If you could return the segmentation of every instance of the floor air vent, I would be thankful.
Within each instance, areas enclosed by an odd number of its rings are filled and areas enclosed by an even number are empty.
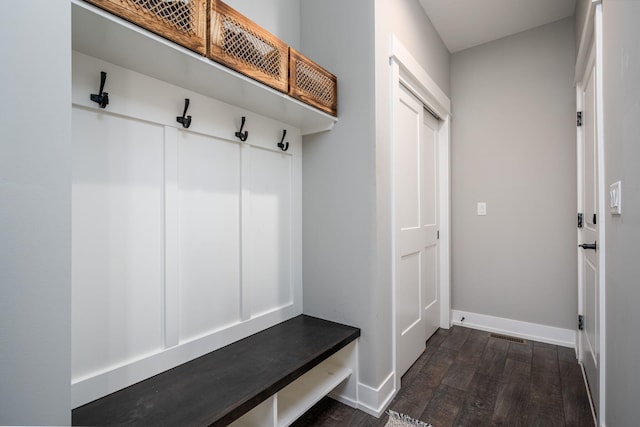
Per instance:
[[[490,337],[505,340],[511,342],[522,344],[526,344],[526,340],[519,338],[500,334],[492,333],[491,332]]]

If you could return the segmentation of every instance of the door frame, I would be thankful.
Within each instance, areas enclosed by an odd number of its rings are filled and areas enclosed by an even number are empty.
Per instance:
[[[390,104],[391,124],[390,134],[391,140],[389,156],[393,160],[396,116],[395,106],[399,98],[402,85],[411,91],[423,104],[440,118],[440,124],[438,132],[438,196],[439,210],[438,287],[440,307],[440,327],[448,329],[450,325],[451,300],[450,295],[450,148],[451,102],[447,96],[399,40],[392,34],[390,51],[391,81],[391,100]],[[392,160],[391,172],[389,177],[392,190],[391,238],[392,252],[392,321],[393,371],[395,379],[395,391],[400,390],[400,378],[398,374],[397,359],[396,308],[395,294],[396,290],[395,278],[396,274],[396,232],[394,181],[395,171]]]
[[[601,0],[594,0],[589,3],[584,24],[580,34],[580,41],[575,71],[574,82],[576,89],[576,111],[583,111],[584,103],[582,93],[584,89],[585,79],[591,66],[595,65],[596,127],[596,147],[598,159],[597,167],[598,207],[598,213],[600,217],[597,224],[598,232],[598,279],[599,283],[598,306],[599,325],[598,330],[599,337],[598,348],[599,355],[598,368],[598,380],[599,403],[598,408],[592,408],[594,419],[597,425],[605,426],[606,416],[606,261],[606,239],[604,223],[604,218],[607,212],[605,201],[606,190],[604,176],[604,142],[603,122],[604,116],[603,97],[602,4]],[[583,171],[581,165],[584,143],[584,133],[582,127],[577,127],[577,202],[578,212],[582,209],[583,199]],[[584,294],[583,259],[578,248],[578,314],[584,314],[583,298]],[[580,331],[576,328],[576,346],[577,356],[582,367],[582,357],[583,347]],[[581,243],[582,236],[579,229],[577,236],[577,244]],[[589,392],[586,376],[582,368],[585,386]]]

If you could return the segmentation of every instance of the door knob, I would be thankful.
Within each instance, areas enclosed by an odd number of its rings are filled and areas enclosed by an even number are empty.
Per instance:
[[[592,244],[588,244],[588,243],[577,245],[580,247],[586,250],[587,249],[597,250],[597,241]]]

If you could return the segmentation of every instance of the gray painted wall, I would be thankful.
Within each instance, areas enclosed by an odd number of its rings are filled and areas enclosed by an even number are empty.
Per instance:
[[[303,223],[304,313],[362,327],[360,345],[360,381],[375,388],[392,372],[391,290],[390,189],[389,128],[390,105],[389,58],[390,34],[395,31],[403,42],[444,90],[448,92],[449,54],[416,0],[388,0],[373,2],[365,0],[331,0],[325,1],[303,0],[301,4],[301,51],[338,76],[339,102],[338,109],[339,121],[332,131],[303,137]]]
[[[361,327],[360,354],[368,356],[360,358],[360,382],[378,384],[377,365],[379,339],[373,326],[375,317],[374,302],[375,207],[374,106],[374,52],[373,47],[374,25],[374,10],[372,2],[365,0],[329,0],[325,1],[303,0],[301,4],[302,51],[338,77],[339,121],[332,131],[303,137],[303,309],[305,313]]]
[[[300,0],[227,0],[224,2],[239,12],[282,40],[290,46],[300,50]]]
[[[2,62],[0,85],[0,124],[3,134],[0,140],[0,425],[70,425],[70,309],[71,297],[70,293],[71,147],[71,62],[70,3],[46,0],[13,3],[10,13],[0,14],[0,55]]]
[[[580,36],[587,17],[588,7],[592,0],[576,0],[575,12],[574,13],[576,34],[575,41],[575,51],[577,56],[580,42]]]
[[[606,426],[626,426],[637,425],[640,418],[640,406],[637,401],[640,394],[640,342],[637,329],[640,324],[640,264],[638,260],[638,245],[640,241],[640,83],[638,79],[640,72],[640,2],[628,0],[608,0],[603,2],[604,102],[605,187],[621,179],[622,183],[622,215],[618,217],[604,212],[606,236],[606,403]]]
[[[377,5],[376,33],[379,44],[378,54],[382,56],[388,56],[389,50],[389,37],[393,32],[446,95],[450,96],[450,54],[418,0],[384,0]]]
[[[574,66],[574,20],[567,19],[457,53],[452,56],[452,305],[454,309],[563,328],[574,329],[577,311],[576,202],[575,95],[573,86]],[[487,202],[487,216],[476,216],[476,202]]]

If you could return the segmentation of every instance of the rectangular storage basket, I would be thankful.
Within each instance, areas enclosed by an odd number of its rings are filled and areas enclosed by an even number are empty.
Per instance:
[[[209,57],[215,61],[223,64],[232,69],[272,87],[286,93],[288,89],[288,46],[282,41],[221,1],[211,0],[209,51]]]
[[[207,45],[206,41],[207,31],[207,4],[209,0],[84,0],[163,37],[205,56]]]
[[[290,48],[289,81],[289,95],[332,115],[337,117],[337,78],[329,72],[294,49]]]

